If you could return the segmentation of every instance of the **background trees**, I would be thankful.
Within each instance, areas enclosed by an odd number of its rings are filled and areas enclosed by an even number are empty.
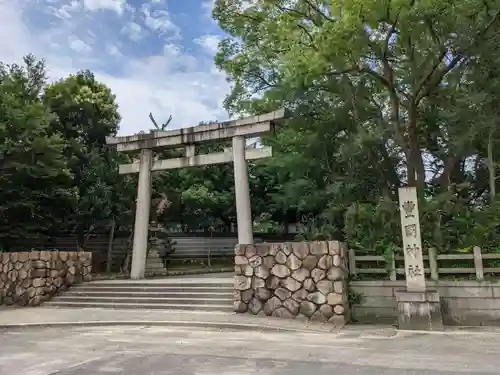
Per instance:
[[[104,221],[109,221],[113,215],[116,195],[113,194],[117,175],[109,173],[110,169],[116,173],[116,153],[111,149],[105,147],[105,137],[116,134],[120,118],[115,98],[110,89],[103,84],[96,81],[92,73],[88,71],[83,71],[45,87],[42,99],[47,108],[54,114],[50,127],[51,132],[61,135],[65,142],[64,153],[72,176],[71,187],[76,193],[76,200],[72,210],[72,214],[67,223],[70,228],[76,231],[79,246],[84,247],[86,238],[98,225],[102,225]]]
[[[275,203],[281,201],[300,218],[306,217],[310,235],[346,236],[352,243],[366,249],[398,244],[397,214],[393,207],[398,187],[406,183],[416,184],[420,191],[427,229],[425,242],[444,250],[469,246],[474,241],[484,242],[496,232],[498,219],[493,213],[487,230],[477,223],[490,212],[496,212],[497,127],[498,81],[496,74],[499,58],[497,29],[500,23],[500,1],[453,1],[323,1],[319,0],[265,1],[217,0],[213,16],[229,37],[220,44],[216,63],[233,81],[233,88],[224,105],[234,113],[251,113],[283,107],[290,109],[295,116],[271,143],[276,146],[276,157],[266,165],[282,165],[276,170],[281,189]]]
[[[36,61],[33,56],[26,56],[23,65],[0,66],[0,239],[2,248],[8,248],[10,240],[48,234],[54,228],[64,225],[64,220],[76,200],[76,193],[71,187],[71,172],[64,154],[65,141],[61,134],[52,132],[51,126],[54,116],[41,101],[41,93],[45,84],[45,70],[43,61]]]

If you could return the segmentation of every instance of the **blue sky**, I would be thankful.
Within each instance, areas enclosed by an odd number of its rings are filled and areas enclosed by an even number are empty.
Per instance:
[[[8,63],[17,62],[27,53],[34,53],[37,57],[46,58],[50,79],[57,79],[81,69],[90,69],[96,74],[97,78],[110,86],[116,95],[122,117],[120,135],[126,135],[151,128],[147,115],[152,112],[158,121],[166,120],[171,113],[174,127],[194,126],[200,121],[228,118],[222,107],[222,102],[229,88],[223,73],[217,71],[213,63],[218,41],[224,36],[211,16],[214,0],[4,0],[0,0],[0,61]]]

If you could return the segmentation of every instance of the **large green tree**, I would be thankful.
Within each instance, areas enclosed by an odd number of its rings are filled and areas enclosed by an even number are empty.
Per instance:
[[[112,150],[106,147],[105,137],[116,134],[120,118],[114,96],[107,86],[97,81],[92,73],[88,71],[82,71],[52,84],[45,88],[43,100],[48,109],[55,115],[50,125],[52,132],[63,135],[65,143],[64,152],[73,175],[73,185],[78,198],[70,219],[71,228],[76,230],[79,246],[84,246],[86,238],[99,226],[108,225],[109,221],[117,214],[115,209],[116,197],[113,192],[120,183],[117,172],[117,154]]]
[[[268,91],[278,87],[302,93],[312,89],[327,94],[332,101],[339,93],[342,100],[364,101],[373,111],[379,110],[377,136],[390,139],[396,149],[404,155],[406,173],[405,180],[424,189],[426,177],[425,165],[426,139],[422,135],[422,112],[428,97],[441,88],[449,73],[458,70],[487,49],[500,24],[500,4],[498,0],[445,1],[441,0],[419,1],[402,0],[372,1],[358,0],[338,1],[306,0],[260,0],[249,2],[241,0],[217,0],[214,14],[220,26],[232,36],[222,43],[217,64],[227,72],[235,84],[227,103],[228,108],[243,109],[256,92]],[[443,157],[444,181],[458,161],[451,153]],[[375,125],[363,123],[364,133],[369,133]],[[359,123],[363,119],[356,119],[354,110],[349,115]],[[334,87],[343,85],[342,94]],[[350,95],[345,91],[349,85],[352,89]]]
[[[76,192],[71,185],[72,174],[64,154],[65,142],[62,133],[51,130],[51,123],[54,119],[53,115],[43,104],[41,97],[46,78],[44,62],[36,60],[32,55],[24,57],[24,64],[0,65],[0,232],[1,248],[9,248],[12,240],[22,240],[49,235],[52,229],[62,224],[76,198]]]
[[[295,214],[299,221],[309,221],[321,231],[327,230],[337,237],[343,234],[352,239],[352,233],[366,233],[370,226],[379,237],[384,233],[393,236],[393,230],[383,230],[388,221],[398,221],[390,202],[397,198],[397,187],[406,183],[415,184],[422,193],[427,242],[447,247],[456,246],[479,220],[475,213],[491,217],[484,212],[485,192],[489,192],[490,199],[494,204],[497,154],[496,147],[498,78],[495,74],[495,64],[498,48],[497,30],[500,24],[500,0],[426,1],[390,0],[386,1],[256,0],[251,2],[236,0],[217,0],[213,16],[229,37],[220,44],[216,63],[228,76],[233,85],[224,105],[233,113],[258,113],[282,107],[289,108],[293,117],[284,128],[278,130],[276,139],[264,140],[274,145],[275,157],[267,163],[269,169],[275,171],[275,183],[280,190],[270,196],[270,205]],[[360,215],[367,215],[365,225]]]

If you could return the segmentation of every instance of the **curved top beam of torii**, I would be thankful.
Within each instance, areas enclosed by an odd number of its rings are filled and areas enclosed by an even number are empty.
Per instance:
[[[139,134],[131,136],[110,137],[106,137],[106,143],[109,145],[116,145],[118,152],[130,152],[144,149],[175,148],[185,145],[190,145],[211,142],[215,142],[231,138],[237,136],[251,137],[265,134],[272,131],[276,122],[286,117],[286,111],[283,109],[256,116],[222,122],[166,131],[155,131],[145,134]]]

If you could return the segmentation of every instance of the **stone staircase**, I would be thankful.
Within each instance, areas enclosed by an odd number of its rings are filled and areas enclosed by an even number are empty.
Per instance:
[[[136,281],[130,280],[96,281],[77,285],[45,302],[43,306],[50,307],[73,308],[103,308],[126,309],[154,309],[215,312],[233,312],[233,283],[232,278],[203,278],[199,278],[157,279]]]

